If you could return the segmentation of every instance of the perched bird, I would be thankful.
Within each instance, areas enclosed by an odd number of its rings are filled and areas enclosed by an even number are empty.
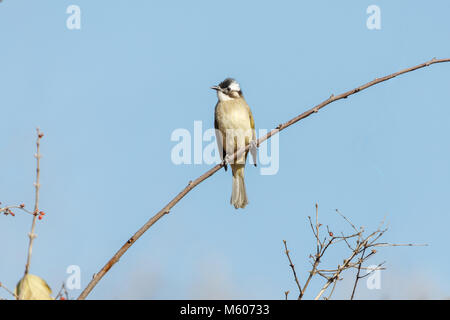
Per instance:
[[[215,108],[215,120],[216,138],[221,157],[225,162],[224,170],[227,170],[227,163],[229,163],[232,169],[232,193],[230,202],[236,209],[243,208],[248,204],[248,200],[244,180],[244,169],[248,151],[238,157],[233,159],[228,159],[232,154],[249,144],[254,163],[256,167],[256,136],[253,115],[243,96],[239,83],[235,80],[231,78],[227,78],[218,85],[210,88],[217,91],[218,101]]]

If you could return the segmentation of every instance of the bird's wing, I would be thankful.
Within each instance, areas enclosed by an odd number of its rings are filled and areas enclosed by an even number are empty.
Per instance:
[[[251,111],[249,107],[249,115],[251,127],[253,131],[253,133],[252,140],[256,140],[256,135],[255,128],[254,119]]]
[[[250,148],[250,152],[252,156],[254,165],[256,166],[257,162],[256,161],[257,156],[256,141],[256,134],[254,120],[254,119],[251,111],[249,107],[249,114],[250,122],[252,130],[252,140],[253,140],[255,144],[254,148]]]
[[[214,124],[216,135],[216,139],[218,146],[218,150],[220,154],[221,160],[225,160],[224,159],[226,155],[226,152],[223,146],[224,144],[225,138],[224,133],[221,132],[219,128],[218,123],[217,114],[215,114],[215,119]],[[225,164],[224,168],[226,172],[227,170],[227,164]]]

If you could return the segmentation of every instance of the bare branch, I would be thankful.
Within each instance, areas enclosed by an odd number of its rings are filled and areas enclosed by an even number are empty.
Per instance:
[[[309,275],[299,295],[298,300],[302,299],[311,280],[316,274],[326,281],[315,298],[316,301],[321,298],[328,289],[332,286],[327,297],[323,298],[327,300],[330,299],[335,290],[338,281],[343,279],[341,275],[345,271],[351,269],[356,268],[357,272],[351,295],[353,300],[359,280],[367,276],[377,270],[385,270],[381,267],[385,262],[380,263],[377,267],[373,268],[364,267],[363,264],[371,257],[378,252],[372,247],[401,246],[419,246],[415,244],[393,244],[377,241],[388,229],[386,228],[382,229],[384,223],[381,224],[377,230],[365,236],[365,231],[363,227],[358,228],[346,217],[337,210],[340,215],[351,227],[357,233],[346,235],[342,232],[340,236],[335,236],[327,226],[327,231],[330,238],[320,241],[320,226],[318,214],[318,207],[316,203],[316,221],[314,227],[311,217],[307,217],[315,238],[316,252],[314,255],[310,255],[312,268],[309,272]],[[348,256],[342,263],[336,266],[338,267],[325,269],[319,267],[321,260],[325,254],[328,248],[340,242],[346,243],[344,248],[351,250]],[[365,275],[361,275],[361,269],[370,271]],[[296,282],[298,280],[296,274],[295,275]],[[290,264],[292,263],[289,257]],[[300,289],[300,284],[297,285]]]
[[[223,162],[215,166],[193,181],[190,181],[187,186],[162,209],[157,213],[147,222],[130,238],[124,244],[93,278],[77,299],[85,299],[92,290],[114,264],[118,262],[122,255],[152,226],[165,215],[169,213],[172,208],[188,193],[199,184],[210,177],[222,168],[226,164]],[[439,59],[433,58],[432,60],[391,74],[371,81],[356,88],[335,96],[333,94],[327,99],[310,109],[284,123],[279,125],[268,133],[257,140],[257,146],[281,131],[303,119],[308,117],[313,114],[317,113],[319,110],[332,103],[339,100],[348,98],[350,96],[377,84],[388,80],[403,74],[435,64],[440,63],[450,62],[450,59]],[[237,158],[250,149],[250,144],[232,154],[230,158]]]
[[[35,155],[36,161],[36,172],[35,193],[35,201],[31,231],[29,234],[29,242],[27,260],[25,268],[25,275],[29,274],[29,269],[31,261],[32,251],[33,242],[37,235],[34,233],[36,222],[37,217],[38,219],[39,207],[39,201],[40,179],[40,160],[41,156],[40,151],[40,141],[43,137],[43,133],[37,127],[36,132],[37,132],[36,147],[37,150]]]
[[[362,264],[364,260],[364,256],[366,248],[364,248],[362,254],[361,252],[361,257],[359,262],[358,267],[357,273],[354,285],[351,296],[351,298],[349,299],[353,300],[357,285],[360,278],[360,273]]]
[[[287,257],[289,261],[289,264],[292,270],[295,280],[296,283],[300,293],[302,292],[302,289],[297,276],[296,271],[289,254],[289,249],[288,251],[286,240],[283,240],[283,241],[285,248],[285,252]],[[286,300],[287,298],[287,294],[290,292],[288,291],[286,295]]]
[[[355,231],[357,233],[359,232],[356,227],[355,227],[353,223],[352,223],[341,213],[340,212],[337,208],[335,211],[344,219],[348,222]]]
[[[6,291],[16,299],[17,299],[17,295],[6,287],[6,286],[3,285],[1,281],[0,284],[0,288],[2,288]]]
[[[18,209],[28,214],[33,215],[34,215],[33,212],[29,211],[26,209],[24,204],[22,204],[18,205],[6,206],[2,208],[0,206],[0,213],[4,213],[6,215],[10,215],[15,216],[14,212],[10,209]]]
[[[55,297],[55,300],[60,299],[65,299],[69,300],[69,295],[65,285],[65,282],[63,282],[61,287],[58,293]]]

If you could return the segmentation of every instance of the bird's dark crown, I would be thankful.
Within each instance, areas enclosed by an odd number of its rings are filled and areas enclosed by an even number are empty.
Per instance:
[[[218,85],[223,89],[225,89],[229,87],[232,83],[236,83],[236,80],[232,78],[227,78]]]

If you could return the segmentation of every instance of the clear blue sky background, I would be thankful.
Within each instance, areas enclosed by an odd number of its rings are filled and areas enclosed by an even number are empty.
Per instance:
[[[144,223],[191,180],[208,169],[209,165],[174,165],[170,160],[172,130],[179,128],[193,129],[194,120],[202,120],[205,128],[213,126],[213,110],[217,96],[208,88],[230,75],[239,80],[253,112],[257,128],[270,129],[329,97],[383,75],[436,58],[450,57],[450,3],[446,0],[426,2],[412,1],[209,1],[42,1],[4,0],[0,5],[0,200],[5,204],[25,203],[31,208],[34,201],[35,158],[35,129],[38,125],[46,135],[42,143],[41,209],[48,213],[38,225],[30,272],[44,277],[56,292],[65,278],[68,265],[79,265],[82,273],[82,288],[119,247]],[[386,215],[390,228],[385,241],[427,243],[428,247],[382,249],[370,263],[387,261],[380,290],[367,290],[363,281],[358,298],[444,298],[450,296],[448,240],[450,181],[450,124],[449,86],[450,64],[439,64],[399,77],[334,104],[280,134],[280,171],[274,176],[262,176],[255,168],[248,166],[246,176],[250,205],[239,212],[229,205],[231,175],[222,170],[194,190],[137,242],[92,292],[90,298],[284,298],[284,290],[295,292],[295,284],[281,242],[286,238],[302,282],[307,274],[308,256],[315,248],[306,216],[314,214],[314,203],[319,203],[321,221],[335,231],[352,232],[334,211],[336,207],[357,225],[373,230]],[[23,273],[31,217],[17,213],[16,217],[0,216],[0,281],[13,288]],[[73,3],[81,6],[81,30],[66,29],[66,8]],[[366,8],[373,3],[381,7],[381,30],[366,29]],[[336,293],[337,299],[349,297],[351,278],[346,278]],[[342,252],[337,249],[324,263],[329,267],[341,262]],[[307,298],[312,298],[321,282],[315,281]],[[71,297],[77,297],[81,290],[72,290]]]

